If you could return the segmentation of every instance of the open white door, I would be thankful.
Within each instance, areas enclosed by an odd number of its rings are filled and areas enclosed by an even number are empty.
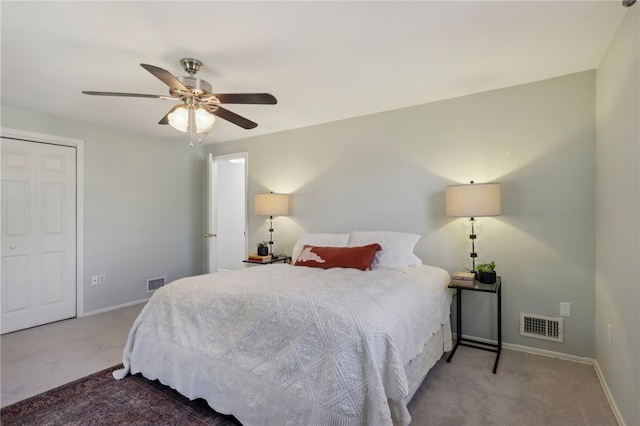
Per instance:
[[[246,257],[246,234],[247,218],[246,173],[247,153],[242,153],[214,157],[210,153],[207,159],[208,177],[207,181],[208,191],[207,231],[206,231],[208,254],[208,273],[226,270],[237,269],[244,267],[243,261]]]

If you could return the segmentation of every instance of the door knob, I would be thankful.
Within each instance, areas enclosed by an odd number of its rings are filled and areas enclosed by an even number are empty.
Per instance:
[[[217,234],[213,233],[206,233],[205,232],[204,237],[209,238],[213,237],[217,237]]]

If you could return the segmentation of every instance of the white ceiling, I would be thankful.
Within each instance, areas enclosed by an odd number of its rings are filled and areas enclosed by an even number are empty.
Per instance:
[[[246,2],[178,2],[156,1],[130,2],[1,2],[1,104],[120,128],[160,137],[182,137],[173,128],[156,124],[173,105],[172,101],[82,95],[81,90],[168,94],[167,87],[138,64],[145,63],[159,66],[178,76],[184,75],[178,60],[190,56],[205,62],[198,76],[210,82],[217,93],[270,92],[278,98],[278,105],[227,105],[228,109],[259,123],[257,129],[245,130],[220,119],[205,142],[220,142],[344,119],[500,88],[596,68],[626,11],[619,1],[468,1]]]

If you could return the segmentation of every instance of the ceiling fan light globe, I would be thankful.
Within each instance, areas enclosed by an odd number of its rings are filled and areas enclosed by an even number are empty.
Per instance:
[[[181,132],[186,133],[188,128],[188,111],[186,107],[179,107],[169,114],[168,113],[168,117],[169,125],[175,129]]]
[[[189,120],[188,115],[188,107],[179,107],[168,115],[168,119],[170,126],[179,131],[185,133],[188,131],[188,124]],[[211,129],[215,122],[215,116],[202,108],[196,108],[195,113],[196,133],[202,133]]]
[[[202,108],[197,108],[195,111],[195,115],[196,129],[197,133],[202,133],[207,131],[211,129],[215,122],[215,116]]]

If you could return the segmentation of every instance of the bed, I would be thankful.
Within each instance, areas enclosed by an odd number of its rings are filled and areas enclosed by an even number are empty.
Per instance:
[[[119,379],[136,372],[169,386],[189,398],[203,398],[219,413],[232,414],[244,425],[376,425],[409,424],[411,419],[406,406],[431,367],[451,346],[449,315],[452,294],[446,289],[450,275],[441,268],[418,264],[397,268],[384,268],[384,250],[377,250],[374,270],[364,270],[342,267],[312,267],[289,264],[273,264],[180,279],[156,291],[136,320],[130,332],[123,356],[124,368],[113,373]],[[345,245],[359,243],[350,236]],[[309,245],[296,244],[299,253]]]

